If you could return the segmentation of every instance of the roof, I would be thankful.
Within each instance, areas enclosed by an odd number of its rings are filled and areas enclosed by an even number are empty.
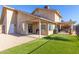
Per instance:
[[[58,24],[74,24],[71,22],[72,23],[68,22],[54,22],[51,20],[50,20],[40,17],[34,15],[26,12],[24,11],[17,10],[13,8],[7,6],[3,6],[3,8],[5,8],[15,11],[20,12],[24,14],[27,14],[33,17],[38,18],[38,19],[47,21],[51,23]]]
[[[59,11],[57,10],[45,9],[40,8],[36,8],[32,13],[32,14],[38,10],[44,10],[52,12],[54,12],[59,15],[59,17],[63,18],[61,17],[63,16],[61,16]]]
[[[23,14],[27,14],[33,17],[38,18],[42,20],[43,20],[53,23],[53,21],[40,17],[34,15],[26,12],[25,11],[17,10],[13,8],[7,6],[3,6],[3,8],[5,8],[15,11],[23,13]]]
[[[16,11],[16,9],[11,7],[5,6],[2,7],[5,8],[15,11]]]

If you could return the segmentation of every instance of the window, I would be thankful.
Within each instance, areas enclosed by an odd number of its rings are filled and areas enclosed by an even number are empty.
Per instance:
[[[45,30],[46,29],[46,25],[42,24],[44,25],[41,25],[41,29]]]
[[[49,24],[49,30],[53,30],[53,25]]]

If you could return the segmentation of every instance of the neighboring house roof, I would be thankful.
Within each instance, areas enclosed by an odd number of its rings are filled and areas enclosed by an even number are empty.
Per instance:
[[[55,10],[47,9],[38,8],[36,9],[31,13],[33,14],[38,10],[43,10],[53,12],[57,14],[61,19],[63,17],[61,16],[59,11],[57,10]]]

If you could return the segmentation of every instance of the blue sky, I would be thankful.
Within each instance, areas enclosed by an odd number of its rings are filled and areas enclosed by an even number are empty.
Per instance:
[[[63,18],[61,19],[65,21],[68,21],[68,20],[72,19],[73,21],[76,21],[77,23],[79,23],[79,5],[49,5],[50,9],[55,9],[60,11]],[[9,6],[14,8],[18,10],[26,11],[27,12],[30,13],[35,10],[36,8],[44,8],[44,5],[9,5]],[[2,11],[2,6],[0,5],[0,12]],[[1,14],[1,13],[0,14]]]

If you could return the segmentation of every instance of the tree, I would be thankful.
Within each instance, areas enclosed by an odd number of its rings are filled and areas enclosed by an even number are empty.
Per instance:
[[[61,20],[61,22],[64,22],[64,20]]]
[[[70,18],[69,22],[74,24],[75,23],[77,22],[75,21],[74,21],[71,19]]]

